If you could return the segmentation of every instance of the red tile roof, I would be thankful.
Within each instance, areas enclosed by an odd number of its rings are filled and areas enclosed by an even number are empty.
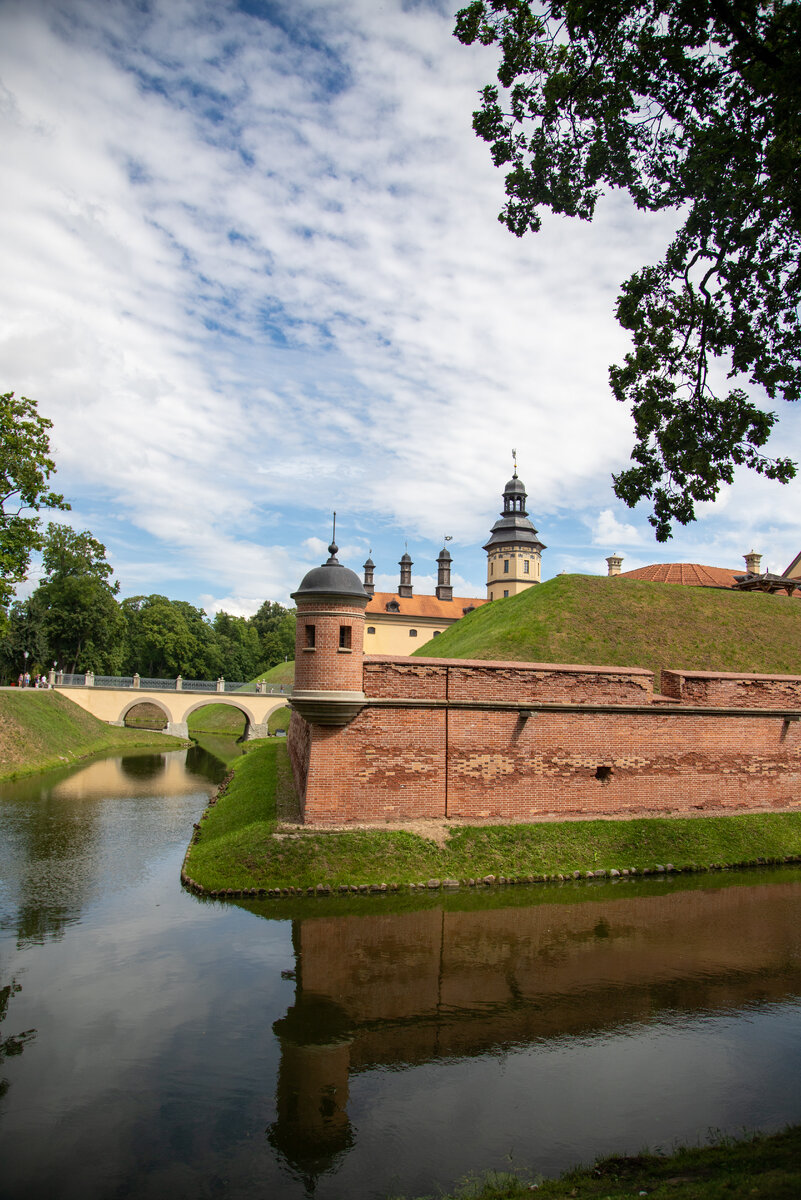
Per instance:
[[[691,563],[659,563],[620,573],[616,578],[625,578],[648,581],[706,587],[733,588],[735,577],[745,573],[743,567],[733,570]]]
[[[440,620],[455,620],[464,616],[463,609],[470,607],[476,608],[487,603],[486,599],[471,597],[455,597],[450,601],[443,601],[432,595],[415,595],[411,598],[404,598],[395,593],[376,592],[368,603],[365,612],[365,616],[386,615],[386,604],[394,600],[399,606],[399,611],[396,615],[418,618],[425,617]]]

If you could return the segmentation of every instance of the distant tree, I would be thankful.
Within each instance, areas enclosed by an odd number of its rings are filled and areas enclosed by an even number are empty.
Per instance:
[[[0,608],[5,610],[17,585],[26,578],[32,551],[41,549],[43,541],[39,518],[35,514],[41,509],[70,509],[63,497],[50,489],[48,481],[56,468],[50,455],[49,432],[53,423],[38,414],[35,402],[8,392],[0,396]]]
[[[286,658],[293,659],[295,651],[295,631],[296,617],[294,609],[287,609],[276,602],[265,601],[257,612],[250,620],[259,637],[261,649],[260,673]]]
[[[111,582],[112,568],[105,558],[105,547],[87,531],[79,533],[66,526],[50,523],[44,541],[42,561],[45,576],[30,599],[42,613],[42,628],[49,658],[58,661],[62,668],[71,672],[91,670],[102,673],[118,673],[121,668],[124,649],[125,623],[115,596],[120,587],[116,581]]]
[[[222,612],[217,612],[212,623],[223,666],[222,673],[227,679],[237,681],[248,681],[256,677],[263,668],[261,645],[257,631],[247,618],[235,616]]]
[[[613,478],[615,492],[628,506],[650,499],[657,540],[669,538],[672,521],[693,521],[696,501],[712,500],[740,464],[784,483],[796,474],[788,458],[769,459],[761,452],[778,417],[750,401],[739,385],[721,396],[712,380],[717,365],[763,389],[769,399],[797,400],[801,391],[801,133],[801,2],[790,0],[474,0],[458,13],[455,34],[462,43],[499,46],[498,86],[485,86],[473,123],[478,136],[490,143],[494,165],[506,168],[507,203],[499,218],[517,236],[540,229],[542,209],[591,221],[600,194],[612,188],[627,190],[639,209],[679,211],[683,223],[661,262],[638,270],[625,282],[617,306],[617,319],[633,336],[634,349],[610,373],[613,396],[631,407],[635,423],[634,465]]]
[[[162,595],[154,594],[148,596],[135,596],[122,601],[121,609],[127,625],[125,663],[128,673],[138,672],[142,675],[157,678],[168,678],[181,675],[187,678],[213,679],[218,677],[223,667],[223,659],[214,630],[201,610],[184,601],[173,601]]]

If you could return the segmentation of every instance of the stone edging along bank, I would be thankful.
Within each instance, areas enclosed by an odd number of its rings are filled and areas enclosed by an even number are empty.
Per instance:
[[[461,889],[550,883],[562,884],[582,880],[613,880],[670,874],[691,874],[765,866],[783,865],[801,862],[801,856],[795,855],[754,859],[730,864],[717,863],[704,866],[677,867],[670,863],[643,868],[602,869],[565,873],[518,876],[489,875],[465,880],[446,879],[407,884],[342,884],[334,886],[322,884],[303,887],[220,889],[207,889],[187,873],[186,866],[191,848],[196,839],[200,827],[196,824],[192,841],[187,850],[181,872],[181,886],[199,895],[215,899],[258,898],[283,899],[289,897],[307,897],[362,894],[398,894],[407,892],[444,890],[455,891]]]

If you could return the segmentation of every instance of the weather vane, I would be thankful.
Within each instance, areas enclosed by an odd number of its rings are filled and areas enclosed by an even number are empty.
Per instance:
[[[517,451],[513,447],[512,451],[514,470],[514,476],[518,475],[517,474]]]

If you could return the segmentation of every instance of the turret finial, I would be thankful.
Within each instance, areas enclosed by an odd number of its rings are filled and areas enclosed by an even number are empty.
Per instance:
[[[333,516],[332,541],[328,548],[329,552],[329,558],[327,561],[326,565],[335,564],[338,562],[336,555],[339,548],[336,543],[335,539],[336,519],[336,513],[334,510]]]
[[[513,447],[512,451],[513,463],[513,478],[517,478],[517,451]]]

